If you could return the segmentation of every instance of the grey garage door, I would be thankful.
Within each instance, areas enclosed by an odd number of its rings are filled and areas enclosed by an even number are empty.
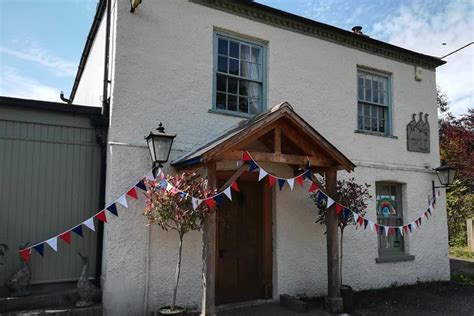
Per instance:
[[[0,286],[2,286],[6,277],[17,270],[19,266],[18,245],[30,241],[30,245],[46,240],[83,221],[96,212],[99,204],[101,154],[100,147],[96,141],[96,131],[90,122],[90,115],[85,115],[7,106],[0,106],[0,243],[6,243],[10,248],[4,266],[0,265]],[[30,265],[32,272],[32,283],[46,283],[78,279],[83,265],[76,251],[88,255],[91,264],[90,275],[94,276],[97,242],[97,234],[84,227],[83,239],[73,233],[71,246],[58,239],[58,251],[54,252],[50,247],[45,244],[43,258],[33,250],[31,254]]]

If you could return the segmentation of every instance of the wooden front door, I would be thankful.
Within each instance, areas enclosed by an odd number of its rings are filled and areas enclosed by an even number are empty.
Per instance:
[[[253,174],[248,174],[241,177],[237,182],[240,189],[239,193],[233,193],[233,201],[226,201],[224,205],[218,209],[217,246],[217,268],[216,301],[219,304],[271,297],[271,208],[269,208],[269,190],[255,179]]]

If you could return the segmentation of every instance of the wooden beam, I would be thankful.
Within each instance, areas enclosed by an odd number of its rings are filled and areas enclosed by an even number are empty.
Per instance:
[[[274,131],[274,152],[280,154],[281,152],[281,129],[278,127],[276,127]]]
[[[292,155],[275,153],[249,152],[253,159],[258,162],[266,162],[281,163],[293,165],[305,165],[309,159],[310,164],[313,166],[326,167],[330,167],[332,166],[328,161],[321,157]],[[242,152],[235,150],[233,151],[229,151],[224,153],[219,156],[221,159],[228,160],[242,160]]]
[[[217,220],[217,214],[215,210],[205,218],[203,229],[203,250],[202,257],[203,265],[202,276],[203,280],[202,287],[202,308],[201,315],[206,316],[215,316],[215,298],[216,264],[216,252]],[[211,189],[215,189],[217,185],[216,170],[216,163],[208,163],[205,167],[208,180],[208,184]]]
[[[325,301],[326,309],[331,313],[337,313],[339,314],[343,312],[343,305],[340,290],[341,277],[339,267],[339,252],[338,229],[338,221],[335,209],[335,203],[327,211],[326,218],[327,258],[328,280],[328,296]],[[328,168],[326,171],[326,186],[327,194],[334,198],[337,190],[337,169],[333,168]]]
[[[243,172],[247,171],[249,167],[247,164],[242,164],[230,178],[218,189],[218,192],[220,192],[224,189],[226,188],[239,178]]]

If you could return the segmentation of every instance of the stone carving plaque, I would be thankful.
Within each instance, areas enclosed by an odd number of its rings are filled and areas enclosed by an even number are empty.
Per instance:
[[[418,120],[416,120],[416,113],[412,114],[412,119],[407,126],[407,150],[415,152],[430,153],[430,129],[428,119],[429,114],[424,114],[421,111],[418,116]]]

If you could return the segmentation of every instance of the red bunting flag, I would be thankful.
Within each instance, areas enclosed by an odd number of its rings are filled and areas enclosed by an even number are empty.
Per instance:
[[[58,236],[58,237],[64,241],[68,244],[72,243],[71,242],[71,235],[70,231],[66,231],[68,232],[65,232]]]
[[[204,200],[204,201],[209,208],[213,208],[215,204],[214,199],[212,198],[211,198]]]
[[[427,220],[429,216],[428,217],[428,213],[426,210],[424,214],[426,218]]]
[[[304,180],[303,175],[301,175],[296,178],[297,183],[301,186],[303,186],[303,184]]]
[[[337,202],[335,206],[336,214],[339,215],[341,214],[343,210],[343,206],[338,203]]]
[[[403,227],[404,234],[407,234],[408,232],[408,227],[409,226],[405,225]]]
[[[270,189],[276,182],[276,178],[271,175],[268,176],[269,183]]]
[[[364,221],[363,217],[361,216],[359,216],[358,219],[358,223],[361,227],[363,225]]]
[[[392,227],[390,227],[389,230],[390,235],[393,236],[394,236],[395,232],[394,228]]]
[[[102,211],[95,215],[94,217],[101,221],[105,223],[107,222],[106,213],[105,215],[105,210],[102,210]]]
[[[318,185],[314,182],[313,181],[308,191],[309,192],[314,192],[318,190],[319,189]]]
[[[127,195],[131,197],[136,200],[137,199],[138,199],[137,193],[135,188],[134,187],[130,189],[127,193]]]
[[[377,224],[374,224],[374,226],[376,234],[379,234],[379,227],[381,227]]]
[[[245,162],[250,161],[252,160],[248,152],[244,152],[242,158],[243,161]]]
[[[234,181],[231,186],[231,188],[237,192],[240,192],[240,190],[237,184],[238,183]]]
[[[27,248],[22,250],[21,249],[20,254],[21,258],[26,262],[28,262],[30,257],[31,249],[32,248]]]

